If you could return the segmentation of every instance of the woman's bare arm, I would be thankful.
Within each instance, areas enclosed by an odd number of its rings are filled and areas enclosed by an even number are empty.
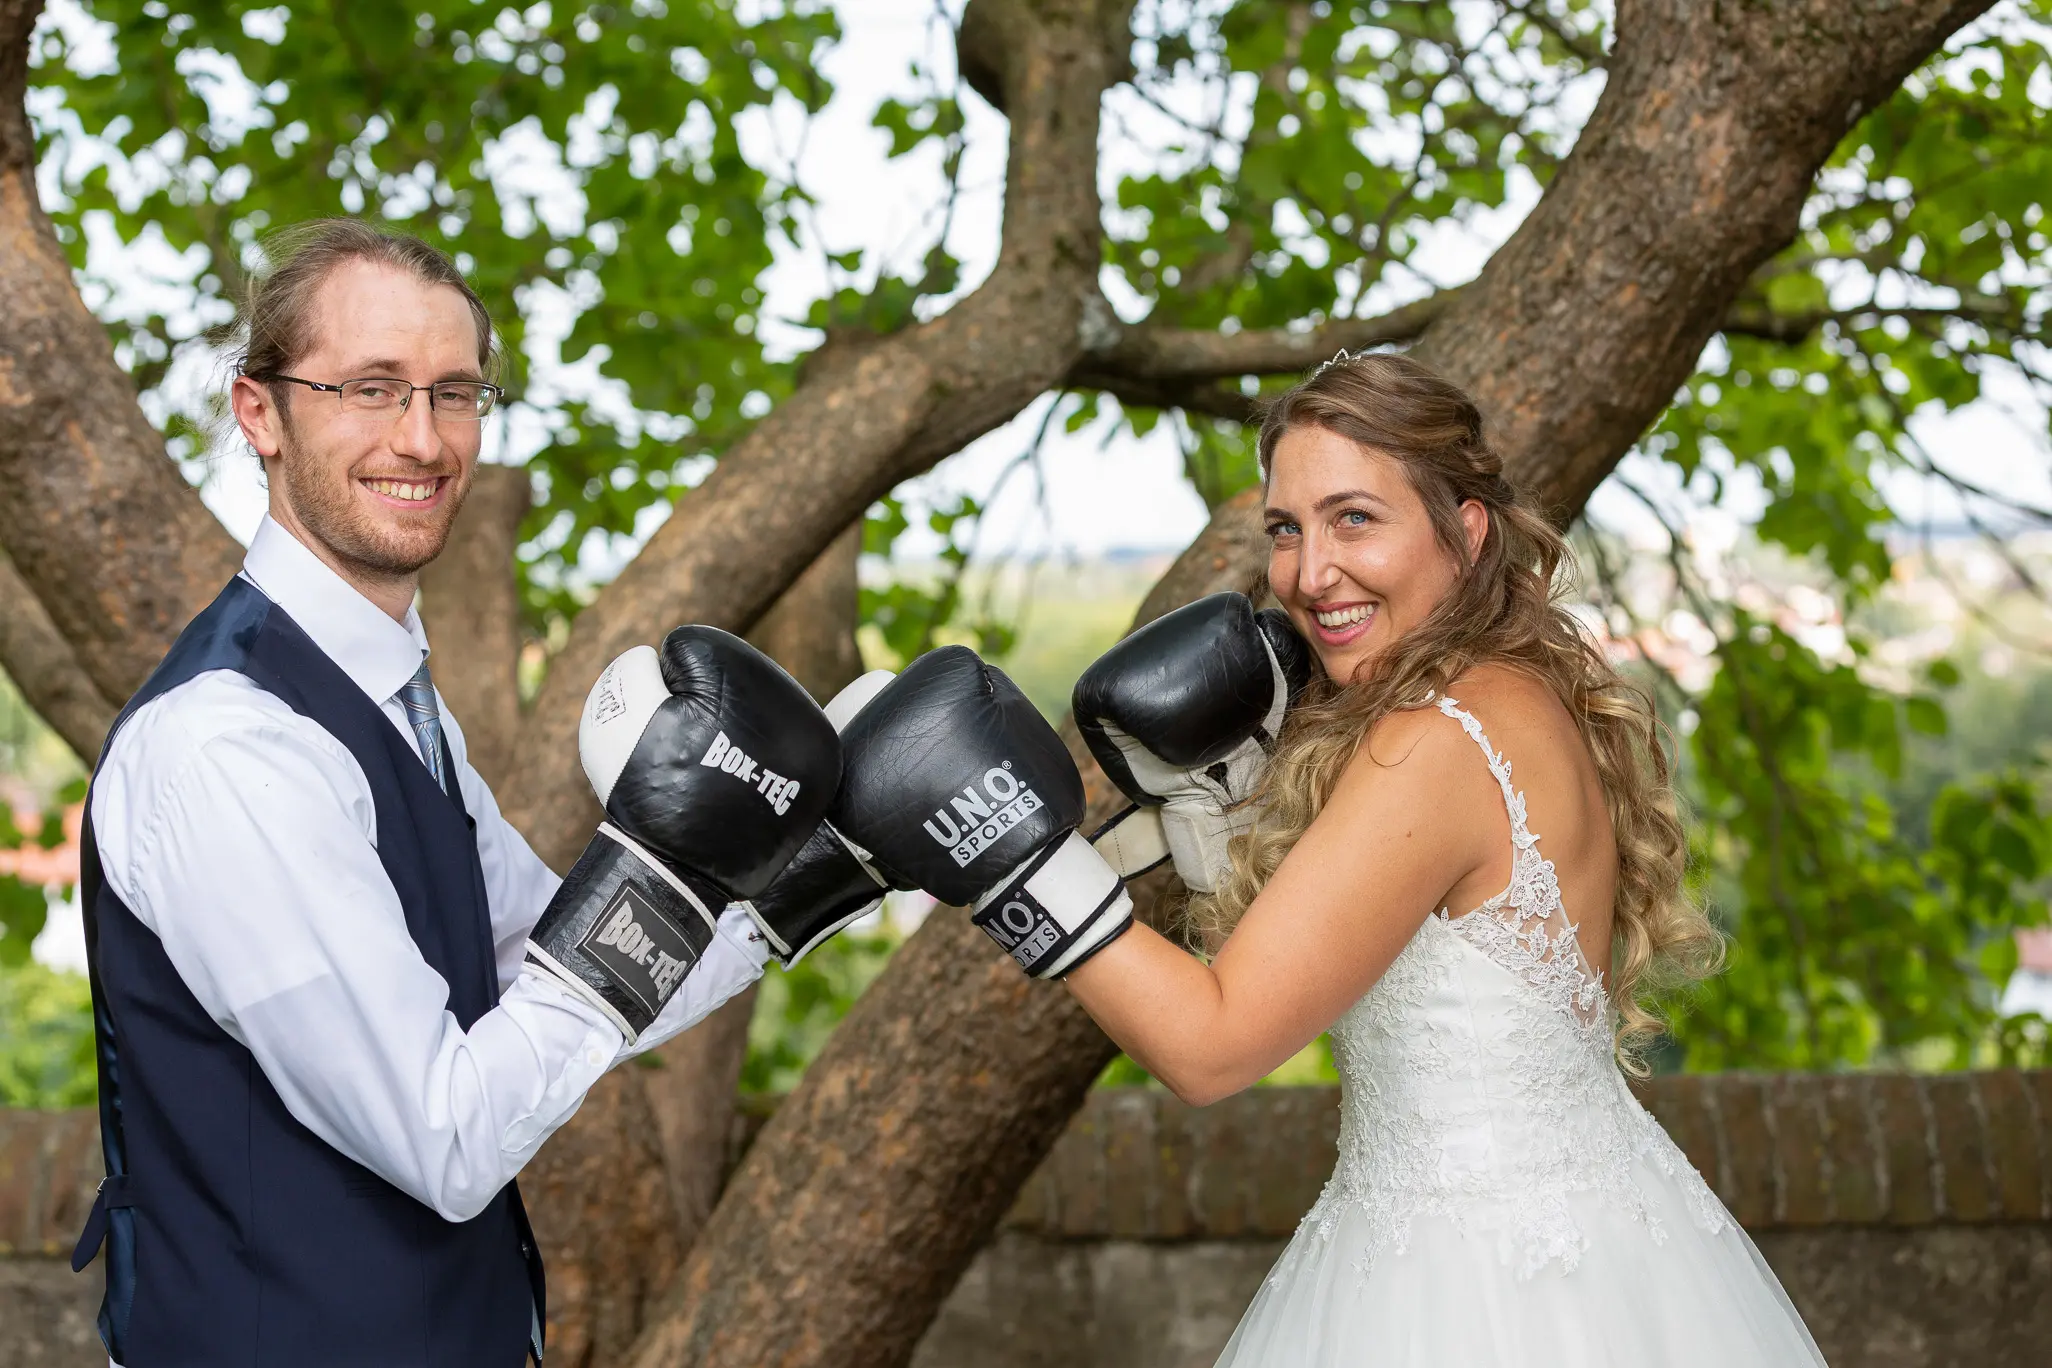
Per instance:
[[[1085,1008],[1121,1047],[1185,1101],[1204,1105],[1256,1082],[1317,1037],[1376,981],[1449,892],[1495,852],[1506,823],[1493,781],[1459,728],[1431,709],[1387,717],[1345,772],[1325,808],[1280,866],[1209,966],[1145,926],[1137,926],[1068,977],[1068,986]]]

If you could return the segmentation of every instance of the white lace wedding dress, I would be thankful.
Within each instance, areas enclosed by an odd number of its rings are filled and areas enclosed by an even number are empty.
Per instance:
[[[1501,786],[1510,817],[1515,859],[1509,888],[1465,917],[1431,916],[1379,981],[1331,1030],[1343,1101],[1338,1164],[1324,1191],[1256,1296],[1219,1361],[1220,1368],[1807,1368],[1824,1360],[1763,1258],[1672,1141],[1629,1092],[1612,1054],[1610,1006],[1600,980],[1585,967],[1552,869],[1525,823],[1525,802],[1476,720],[1449,698],[1436,705],[1476,740]]]

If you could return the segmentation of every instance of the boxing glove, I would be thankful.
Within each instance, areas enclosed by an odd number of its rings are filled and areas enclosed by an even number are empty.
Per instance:
[[[871,700],[841,733],[845,769],[830,820],[890,886],[923,888],[944,902],[970,905],[972,918],[1030,974],[1049,978],[1068,972],[1131,926],[1131,902],[1115,870],[1074,830],[1085,814],[1082,780],[1060,738],[1007,676],[964,647],[943,647],[919,658]]]
[[[1245,803],[1259,785],[1288,707],[1302,692],[1312,675],[1311,653],[1280,610],[1255,611],[1245,594],[1221,593],[1197,600],[1157,619],[1125,638],[1086,670],[1073,691],[1073,710],[1082,738],[1106,774],[1135,804],[1158,810],[1161,833],[1183,882],[1195,891],[1214,891],[1230,868],[1226,847],[1232,836],[1250,828],[1255,814]]]
[[[835,825],[832,813],[763,894],[743,905],[786,969],[796,964],[812,949],[850,923],[877,909],[888,891],[910,889],[910,883],[894,884],[870,862],[868,853],[851,844]],[[1160,827],[1151,809],[1128,808],[1094,833],[1090,842],[1121,878],[1133,878],[1170,858]],[[845,731],[848,723],[895,676],[881,669],[869,673],[836,696],[824,709],[838,730]]]
[[[629,650],[607,667],[589,693],[579,728],[580,759],[607,817],[531,931],[526,957],[604,1011],[632,1042],[650,1024],[711,942],[719,908],[760,893],[810,838],[831,801],[839,779],[840,751],[833,725],[799,684],[762,653],[730,634],[699,625],[670,632],[659,652],[643,645]]]
[[[784,967],[792,967],[821,942],[879,906],[890,885],[827,818],[819,824],[808,841],[762,893],[743,904]],[[836,695],[823,709],[837,733],[893,679],[891,671],[879,670],[867,673]]]

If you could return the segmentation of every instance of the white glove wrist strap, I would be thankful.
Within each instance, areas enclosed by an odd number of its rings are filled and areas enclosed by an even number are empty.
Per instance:
[[[1230,870],[1228,845],[1232,837],[1253,829],[1257,811],[1245,805],[1223,812],[1205,801],[1171,802],[1160,811],[1163,834],[1179,875],[1190,890],[1214,893]]]
[[[1129,881],[1169,860],[1172,854],[1164,832],[1159,808],[1134,805],[1124,809],[1104,823],[1090,838],[1090,844],[1121,878]]]
[[[1117,873],[1079,833],[1071,831],[990,892],[978,899],[971,913],[974,920],[1032,976],[1046,978],[1060,976],[1131,925],[1133,905]]]

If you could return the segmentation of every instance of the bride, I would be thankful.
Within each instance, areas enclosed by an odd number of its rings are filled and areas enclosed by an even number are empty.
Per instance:
[[[1140,926],[1070,973],[1067,986],[1116,1042],[1185,1100],[1201,1105],[1249,1086],[1329,1029],[1342,1081],[1340,1156],[1333,1176],[1226,1345],[1220,1368],[1820,1365],[1817,1347],[1756,1248],[1627,1088],[1623,1071],[1661,1026],[1639,995],[1715,968],[1720,939],[1682,887],[1685,845],[1653,716],[1550,592],[1570,554],[1560,535],[1507,484],[1472,401],[1418,363],[1396,355],[1341,356],[1274,404],[1260,433],[1272,590],[1324,673],[1290,716],[1221,885],[1190,908],[1216,950],[1207,964]]]

